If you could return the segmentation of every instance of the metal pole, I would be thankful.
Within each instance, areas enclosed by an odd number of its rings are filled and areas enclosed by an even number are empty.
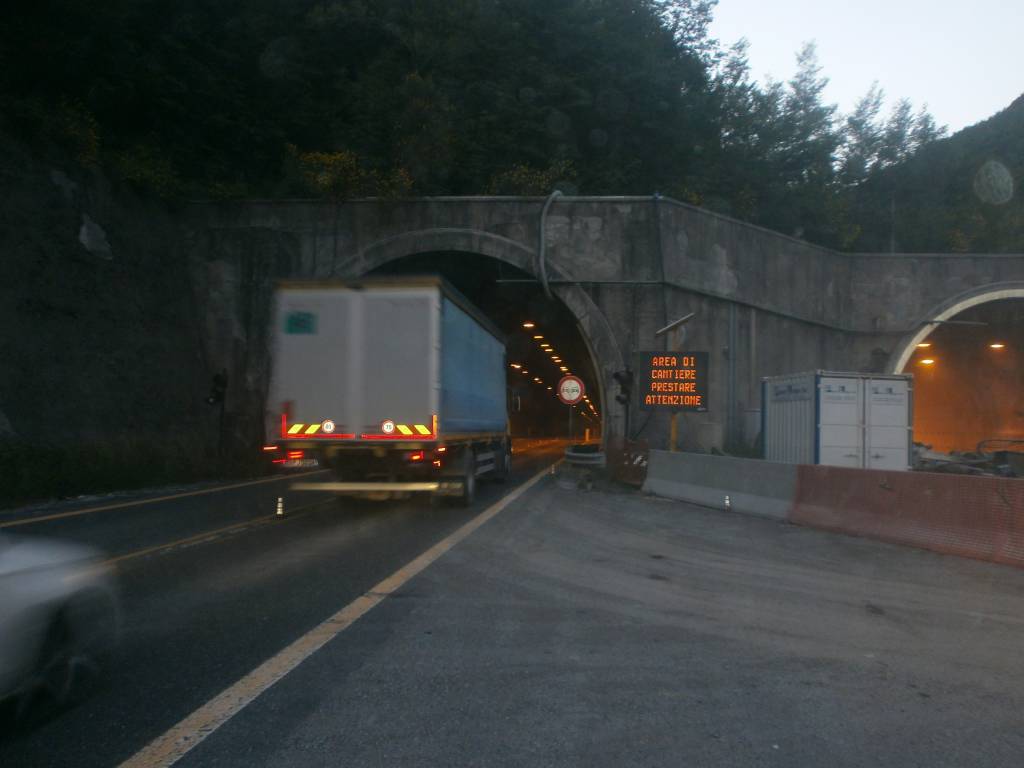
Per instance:
[[[539,227],[538,258],[538,273],[545,295],[549,300],[553,298],[547,277],[546,262],[546,221],[549,209],[554,201],[563,195],[560,190],[555,190],[548,197],[543,206],[540,218]]]
[[[739,425],[737,369],[738,361],[738,309],[736,303],[730,303],[729,307],[728,328],[728,368],[727,392],[728,404],[726,415],[727,419],[726,440],[729,445],[734,445],[738,440]]]
[[[568,406],[569,412],[568,426],[569,430],[569,442],[571,443],[573,440],[573,405]]]
[[[679,414],[677,411],[673,411],[670,418],[670,433],[669,448],[670,452],[678,452],[678,422]],[[685,327],[680,325],[671,330],[668,337],[671,340],[669,346],[671,351],[679,352],[681,345],[680,335],[685,336]]]

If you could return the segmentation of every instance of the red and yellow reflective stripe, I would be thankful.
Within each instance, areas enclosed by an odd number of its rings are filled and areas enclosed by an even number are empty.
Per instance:
[[[283,439],[301,439],[313,436],[320,438],[341,439],[351,440],[356,438],[355,433],[325,433],[321,431],[322,422],[309,424],[305,423],[295,423],[290,426],[288,425],[287,414],[282,414],[281,419],[281,428],[280,437]]]
[[[287,414],[281,414],[281,439],[301,439],[306,437],[315,436],[319,438],[344,439],[356,439],[357,435],[353,434],[331,433],[325,433],[321,431],[321,423],[300,423],[288,424]],[[429,428],[426,424],[395,424],[396,434],[362,434],[357,437],[364,439],[403,439],[411,437],[422,437],[426,439],[437,439],[437,415],[433,414]]]
[[[424,424],[395,424],[395,433],[389,434],[383,434],[379,433],[373,434],[365,433],[359,436],[364,439],[383,440],[400,440],[412,437],[421,437],[432,440],[437,438],[437,418],[436,414],[432,416],[430,428]]]

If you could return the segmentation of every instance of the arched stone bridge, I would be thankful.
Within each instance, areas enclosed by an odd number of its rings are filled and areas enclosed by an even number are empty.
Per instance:
[[[916,342],[929,332],[928,321],[945,319],[974,304],[1000,298],[1024,297],[1024,254],[853,254],[837,252],[668,199],[652,197],[562,197],[552,202],[545,228],[547,274],[554,293],[571,309],[590,348],[602,385],[606,436],[622,435],[624,412],[614,398],[613,372],[623,368],[634,350],[662,347],[654,331],[675,318],[694,311],[686,346],[711,352],[711,408],[707,414],[687,415],[685,444],[706,448],[751,439],[761,376],[812,369],[889,372],[901,370]],[[266,380],[266,311],[273,280],[286,277],[355,278],[397,259],[421,253],[444,251],[498,259],[536,276],[543,198],[451,197],[401,200],[307,201],[257,201],[193,204],[187,217],[190,263],[207,323],[208,351],[216,364],[246,375],[233,378],[242,403],[261,399]],[[666,425],[655,418],[643,436],[658,440]]]

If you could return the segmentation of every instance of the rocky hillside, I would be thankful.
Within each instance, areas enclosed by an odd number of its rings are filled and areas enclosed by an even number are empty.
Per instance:
[[[204,351],[200,324],[175,215],[160,204],[145,202],[126,189],[114,189],[99,175],[82,171],[73,161],[64,166],[38,161],[14,141],[0,137],[0,185],[5,203],[0,209],[0,387],[0,501],[82,490],[98,490],[200,475],[211,466],[219,440],[217,410],[206,404],[211,374]]]

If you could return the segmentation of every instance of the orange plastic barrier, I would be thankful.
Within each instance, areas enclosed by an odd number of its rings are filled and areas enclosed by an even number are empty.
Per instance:
[[[818,466],[799,466],[795,496],[788,520],[792,523],[914,546],[934,551],[1024,567],[1024,481],[1017,479],[855,469]]]

